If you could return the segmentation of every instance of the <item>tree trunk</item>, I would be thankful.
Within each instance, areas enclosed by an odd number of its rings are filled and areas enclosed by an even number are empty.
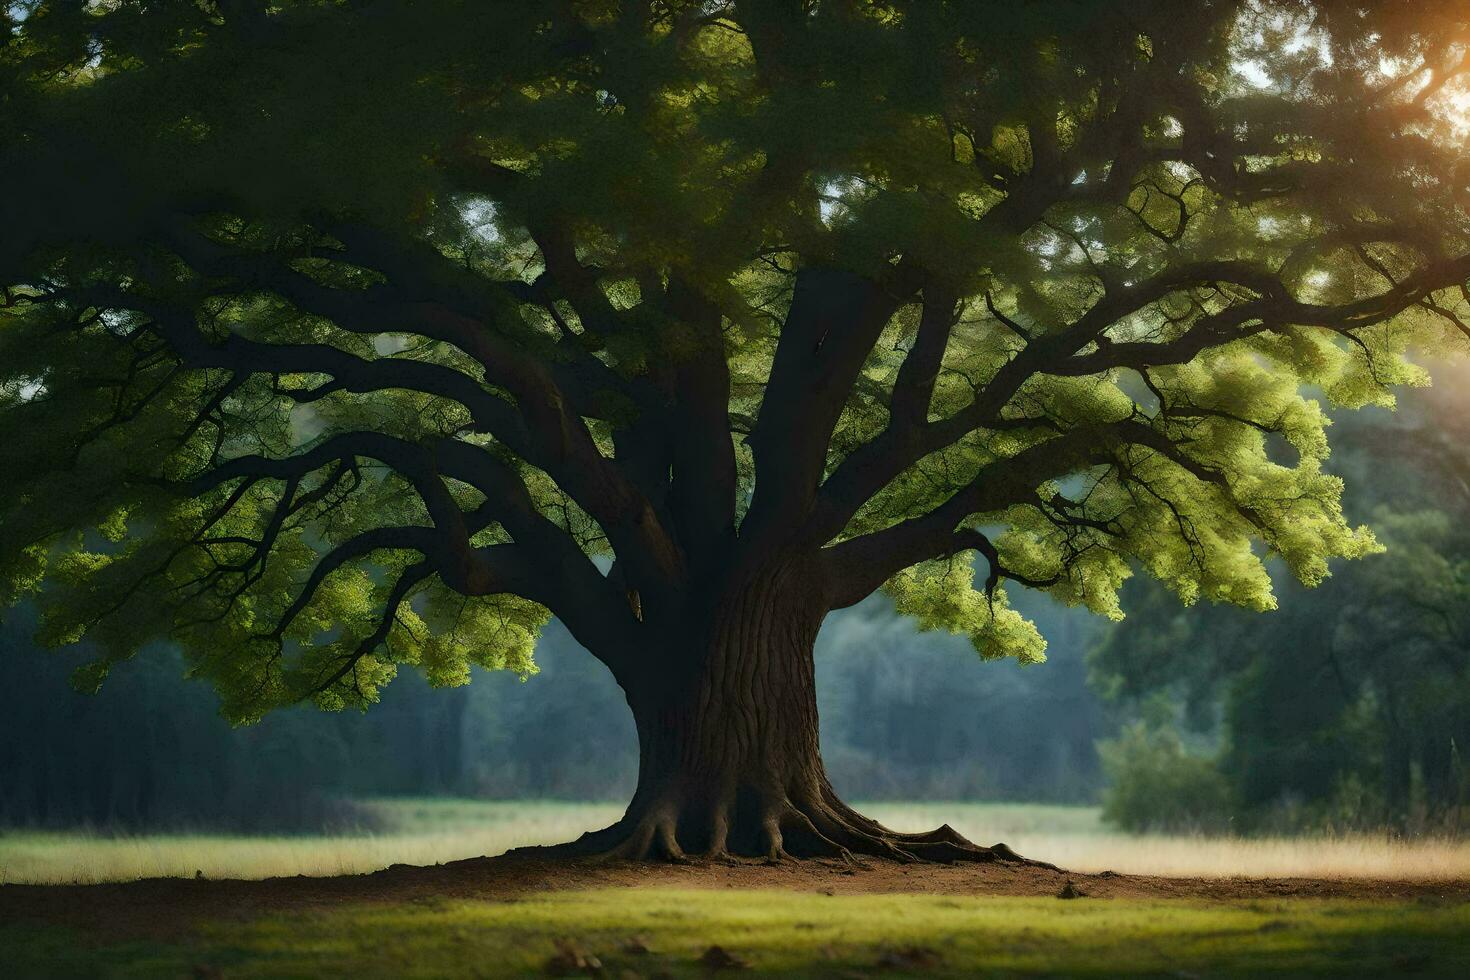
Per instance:
[[[1022,860],[1003,844],[977,848],[947,826],[922,834],[896,833],[853,811],[837,797],[826,776],[820,754],[813,657],[814,641],[826,608],[805,595],[810,585],[795,575],[773,575],[710,604],[714,612],[678,634],[684,642],[648,652],[645,666],[618,677],[633,712],[641,745],[638,787],[624,817],[618,823],[551,850],[574,855],[668,860],[758,858],[768,860],[813,857],[852,859],[858,854],[906,860]]]

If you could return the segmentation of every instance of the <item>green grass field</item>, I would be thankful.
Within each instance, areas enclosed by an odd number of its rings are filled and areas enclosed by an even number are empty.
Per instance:
[[[818,893],[622,890],[555,893],[511,902],[430,901],[391,905],[361,905],[243,921],[215,922],[180,942],[98,944],[65,929],[0,926],[0,952],[11,977],[486,977],[546,975],[560,944],[599,961],[608,977],[707,977],[701,958],[715,944],[759,975],[813,977],[1067,975],[1110,976],[1249,976],[1267,972],[1325,976],[1470,975],[1470,905],[1417,902],[1393,904],[1307,900],[1231,903],[949,897],[905,895],[827,897]],[[648,953],[626,951],[635,939]]]
[[[131,932],[79,932],[67,926],[0,922],[0,977],[406,977],[547,975],[561,949],[597,959],[608,978],[708,977],[702,957],[716,945],[761,976],[1248,976],[1268,972],[1307,976],[1470,976],[1470,903],[1438,898],[1352,900],[1272,897],[1256,900],[1035,898],[926,894],[823,894],[819,891],[691,890],[661,886],[540,892],[482,898],[348,899],[310,904],[282,913],[258,906],[193,925]],[[375,832],[327,837],[117,836],[24,832],[0,834],[0,882],[85,883],[159,877],[255,878],[367,872],[395,863],[427,864],[502,851],[514,845],[562,840],[616,818],[620,806],[539,802],[505,803],[447,800],[369,801]],[[918,829],[946,822],[979,841],[1005,840],[1024,852],[1079,870],[1202,875],[1314,876],[1445,881],[1470,879],[1470,846],[1454,841],[1393,842],[1382,838],[1267,840],[1130,837],[1109,832],[1088,808],[934,803],[865,807],[890,826]],[[635,939],[648,953],[628,951]]]
[[[497,802],[427,799],[367,801],[376,828],[373,832],[319,837],[239,837],[189,834],[121,836],[82,833],[0,832],[0,883],[86,883],[159,877],[253,878],[364,873],[396,863],[423,865],[498,853],[518,845],[558,842],[611,822],[621,814],[622,805],[549,802]],[[1108,832],[1094,808],[1004,804],[943,803],[859,805],[863,811],[898,829],[923,830],[948,822],[971,839],[984,843],[1004,841],[1019,851],[1082,872],[1113,870],[1125,873],[1203,876],[1344,877],[1443,880],[1470,880],[1470,842],[1432,839],[1394,840],[1384,837],[1205,839],[1193,837],[1137,836]]]

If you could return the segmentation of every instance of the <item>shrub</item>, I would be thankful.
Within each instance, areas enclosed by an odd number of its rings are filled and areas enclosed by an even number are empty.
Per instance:
[[[1220,832],[1229,829],[1233,808],[1229,784],[1209,757],[1191,753],[1173,727],[1153,727],[1141,722],[1126,727],[1117,738],[1100,742],[1098,748],[1111,783],[1104,797],[1103,819],[1125,831]]]

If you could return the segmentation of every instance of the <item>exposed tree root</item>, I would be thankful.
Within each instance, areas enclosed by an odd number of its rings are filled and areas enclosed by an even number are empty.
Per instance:
[[[796,800],[785,794],[761,794],[751,799],[725,799],[712,806],[693,806],[670,799],[643,806],[637,800],[618,823],[565,844],[517,848],[513,854],[598,860],[743,863],[748,861],[781,862],[803,859],[828,859],[861,866],[863,857],[883,858],[902,862],[973,863],[1005,863],[1058,870],[1053,864],[1024,858],[1003,843],[985,846],[972,843],[948,825],[923,833],[895,832],[845,806],[826,786]]]

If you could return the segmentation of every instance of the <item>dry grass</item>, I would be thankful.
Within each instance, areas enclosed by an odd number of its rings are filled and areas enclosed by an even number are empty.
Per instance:
[[[1470,841],[1435,838],[1394,839],[1385,834],[1324,837],[1227,837],[1132,835],[1107,831],[1093,808],[987,806],[971,804],[875,804],[866,809],[871,815],[898,830],[923,830],[945,822],[980,844],[1003,840],[1020,853],[1080,872],[1116,871],[1121,873],[1201,877],[1295,877],[1433,881],[1470,879]]]
[[[1134,836],[1111,834],[1097,837],[1018,837],[1015,846],[1022,854],[1037,854],[1060,866],[1083,872],[1114,870],[1122,873],[1201,877],[1291,877],[1434,881],[1470,880],[1470,843],[1458,840],[1432,839],[1395,840],[1381,835],[1326,838],[1229,838]]]
[[[498,854],[518,845],[559,842],[616,820],[624,808],[613,804],[519,803],[470,803],[430,800],[377,804],[389,829],[385,832],[316,837],[284,837],[176,834],[134,836],[25,832],[0,835],[0,883],[91,883],[161,877],[257,878],[303,875],[318,876],[365,873],[396,864],[427,865],[470,857]]]
[[[319,876],[369,872],[396,863],[422,865],[502,852],[513,846],[564,840],[618,818],[621,805],[541,802],[495,803],[442,800],[407,800],[369,803],[386,830],[378,833],[324,837],[234,837],[214,835],[156,835],[129,837],[25,832],[0,835],[0,882],[46,883],[120,881],[149,877],[260,878],[301,874]],[[1391,840],[1386,837],[1263,839],[1133,836],[1107,832],[1091,808],[974,804],[871,804],[864,811],[899,830],[927,829],[945,822],[980,843],[1003,840],[1021,852],[1082,872],[1112,870],[1124,873],[1214,877],[1323,877],[1434,880],[1470,879],[1470,843],[1432,839]]]

